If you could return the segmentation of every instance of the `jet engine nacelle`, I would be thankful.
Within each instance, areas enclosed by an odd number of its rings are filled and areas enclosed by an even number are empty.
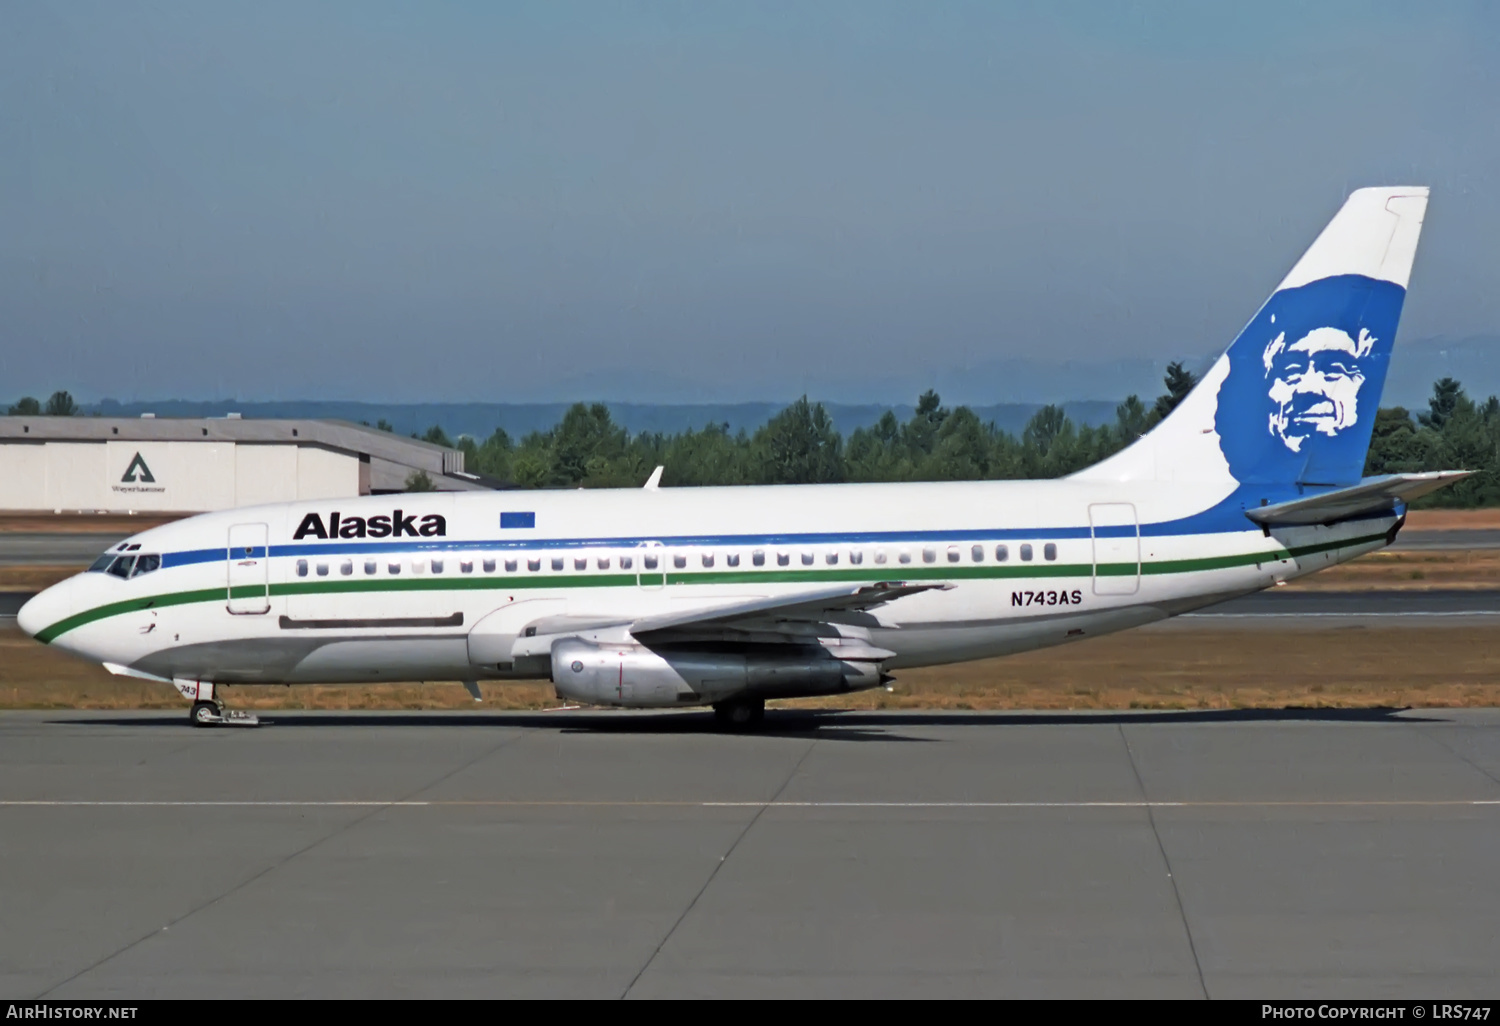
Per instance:
[[[600,645],[572,637],[554,642],[551,652],[552,679],[561,698],[587,704],[644,708],[708,704],[746,693],[758,698],[804,697],[860,690],[878,686],[886,680],[878,662],[837,658],[820,646],[763,646],[770,651],[716,652],[697,650],[651,649],[637,645]]]

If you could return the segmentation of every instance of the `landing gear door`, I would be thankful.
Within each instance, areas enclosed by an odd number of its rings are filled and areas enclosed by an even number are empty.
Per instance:
[[[268,525],[263,523],[234,524],[228,530],[228,553],[227,608],[230,613],[240,615],[266,614],[270,609],[269,591]]]
[[[1140,589],[1140,546],[1139,527],[1135,506],[1129,503],[1103,503],[1089,505],[1089,512],[1093,550],[1093,590],[1096,595],[1132,595]]]

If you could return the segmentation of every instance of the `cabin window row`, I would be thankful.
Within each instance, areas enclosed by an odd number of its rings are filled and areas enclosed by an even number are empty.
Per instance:
[[[440,558],[404,560],[367,558],[358,562],[349,558],[339,562],[296,560],[295,569],[297,577],[355,576],[357,567],[366,576],[384,574],[443,575],[453,563],[460,574],[495,573],[503,566],[504,573],[518,573],[523,561],[527,572],[540,572],[545,564],[552,572],[610,570],[617,564],[620,571],[635,571],[636,553],[618,555],[604,554],[589,556],[536,556],[503,558]],[[901,548],[891,552],[879,547],[870,554],[873,564],[914,564],[965,563],[965,548],[954,544],[944,547],[929,546],[916,550]],[[865,563],[865,550],[800,550],[795,553],[798,566],[847,564],[857,566]],[[1009,544],[968,546],[967,561],[971,563],[1006,562],[1012,557]],[[794,554],[791,550],[766,551],[758,548],[750,553],[749,564],[755,567],[775,566],[792,567]],[[681,551],[671,553],[672,568],[683,570],[692,562],[705,569],[716,568],[719,553],[707,551],[697,553],[695,558]],[[665,552],[647,551],[638,554],[642,571],[660,571]],[[1019,561],[1029,562],[1035,559],[1035,548],[1030,542],[1016,545]],[[742,566],[741,552],[722,552],[724,567],[735,568]],[[1042,544],[1042,559],[1054,562],[1057,558],[1056,543]]]

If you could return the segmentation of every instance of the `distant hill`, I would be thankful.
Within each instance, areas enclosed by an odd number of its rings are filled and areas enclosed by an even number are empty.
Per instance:
[[[148,412],[160,417],[221,417],[235,411],[247,418],[290,418],[337,419],[373,425],[383,418],[400,434],[423,433],[436,423],[452,436],[467,434],[480,440],[501,426],[516,440],[532,431],[547,430],[559,423],[570,403],[507,404],[455,403],[391,404],[307,400],[264,402],[174,400],[124,403],[107,400],[82,406],[85,414],[132,418]],[[782,403],[701,404],[640,404],[608,402],[613,418],[633,434],[645,432],[675,433],[712,424],[727,424],[730,431],[753,431],[788,404]],[[912,405],[852,404],[828,403],[827,408],[837,428],[844,433],[875,424],[888,409],[903,421],[912,415]],[[972,407],[980,419],[1017,434],[1041,405],[1012,403]],[[1067,414],[1078,424],[1099,424],[1113,421],[1116,402],[1084,401],[1063,404]]]
[[[484,438],[501,426],[515,438],[556,425],[570,403],[561,402],[509,403],[393,403],[304,400],[276,401],[206,401],[172,400],[122,403],[108,400],[84,406],[85,413],[135,417],[147,411],[163,417],[218,417],[234,411],[253,418],[330,418],[373,424],[384,418],[401,434],[421,433],[437,423],[450,434]],[[1116,404],[1132,391],[1149,404],[1159,392],[1164,361],[1123,360],[1099,363],[1020,361],[987,363],[935,375],[935,388],[948,399],[974,394],[1008,399],[1033,396],[1059,400],[1075,423],[1096,425],[1112,422]],[[1424,409],[1434,381],[1447,375],[1458,379],[1476,400],[1500,392],[1500,334],[1401,340],[1395,348],[1382,405]],[[632,433],[653,432],[674,433],[712,423],[728,424],[731,431],[752,431],[785,406],[786,402],[698,403],[605,402],[615,419]],[[824,401],[837,427],[844,433],[873,424],[889,409],[902,421],[911,415],[911,403],[892,404]],[[1008,401],[969,405],[983,419],[1015,434],[1043,403]],[[920,393],[926,383],[868,382],[859,394],[892,395]],[[1197,374],[1207,370],[1217,354],[1183,360]],[[568,390],[585,398],[605,386],[591,379]],[[846,399],[853,384],[822,392]],[[1116,398],[1078,400],[1079,395],[1107,396],[1118,391]]]

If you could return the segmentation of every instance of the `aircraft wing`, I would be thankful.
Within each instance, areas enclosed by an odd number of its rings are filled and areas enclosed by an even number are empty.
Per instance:
[[[770,598],[756,599],[727,606],[711,606],[640,618],[630,623],[630,632],[637,637],[647,634],[687,628],[696,629],[711,628],[775,630],[782,625],[824,623],[838,614],[865,611],[898,598],[930,590],[945,590],[953,586],[945,583],[914,584],[895,581],[821,589]]]
[[[951,584],[938,582],[915,584],[894,581],[807,590],[771,598],[758,598],[727,604],[712,604],[644,617],[568,615],[542,617],[528,625],[510,647],[510,658],[544,655],[558,638],[621,631],[644,643],[711,638],[768,642],[807,643],[822,638],[845,639],[841,644],[852,647],[866,632],[851,617],[897,598],[926,591],[951,589]],[[891,654],[865,646],[871,656],[882,658]]]
[[[1290,526],[1334,523],[1370,513],[1392,510],[1399,503],[1409,502],[1471,475],[1472,471],[1435,471],[1429,472],[1385,475],[1366,479],[1356,485],[1286,502],[1246,510],[1246,516],[1254,522],[1267,526]]]

